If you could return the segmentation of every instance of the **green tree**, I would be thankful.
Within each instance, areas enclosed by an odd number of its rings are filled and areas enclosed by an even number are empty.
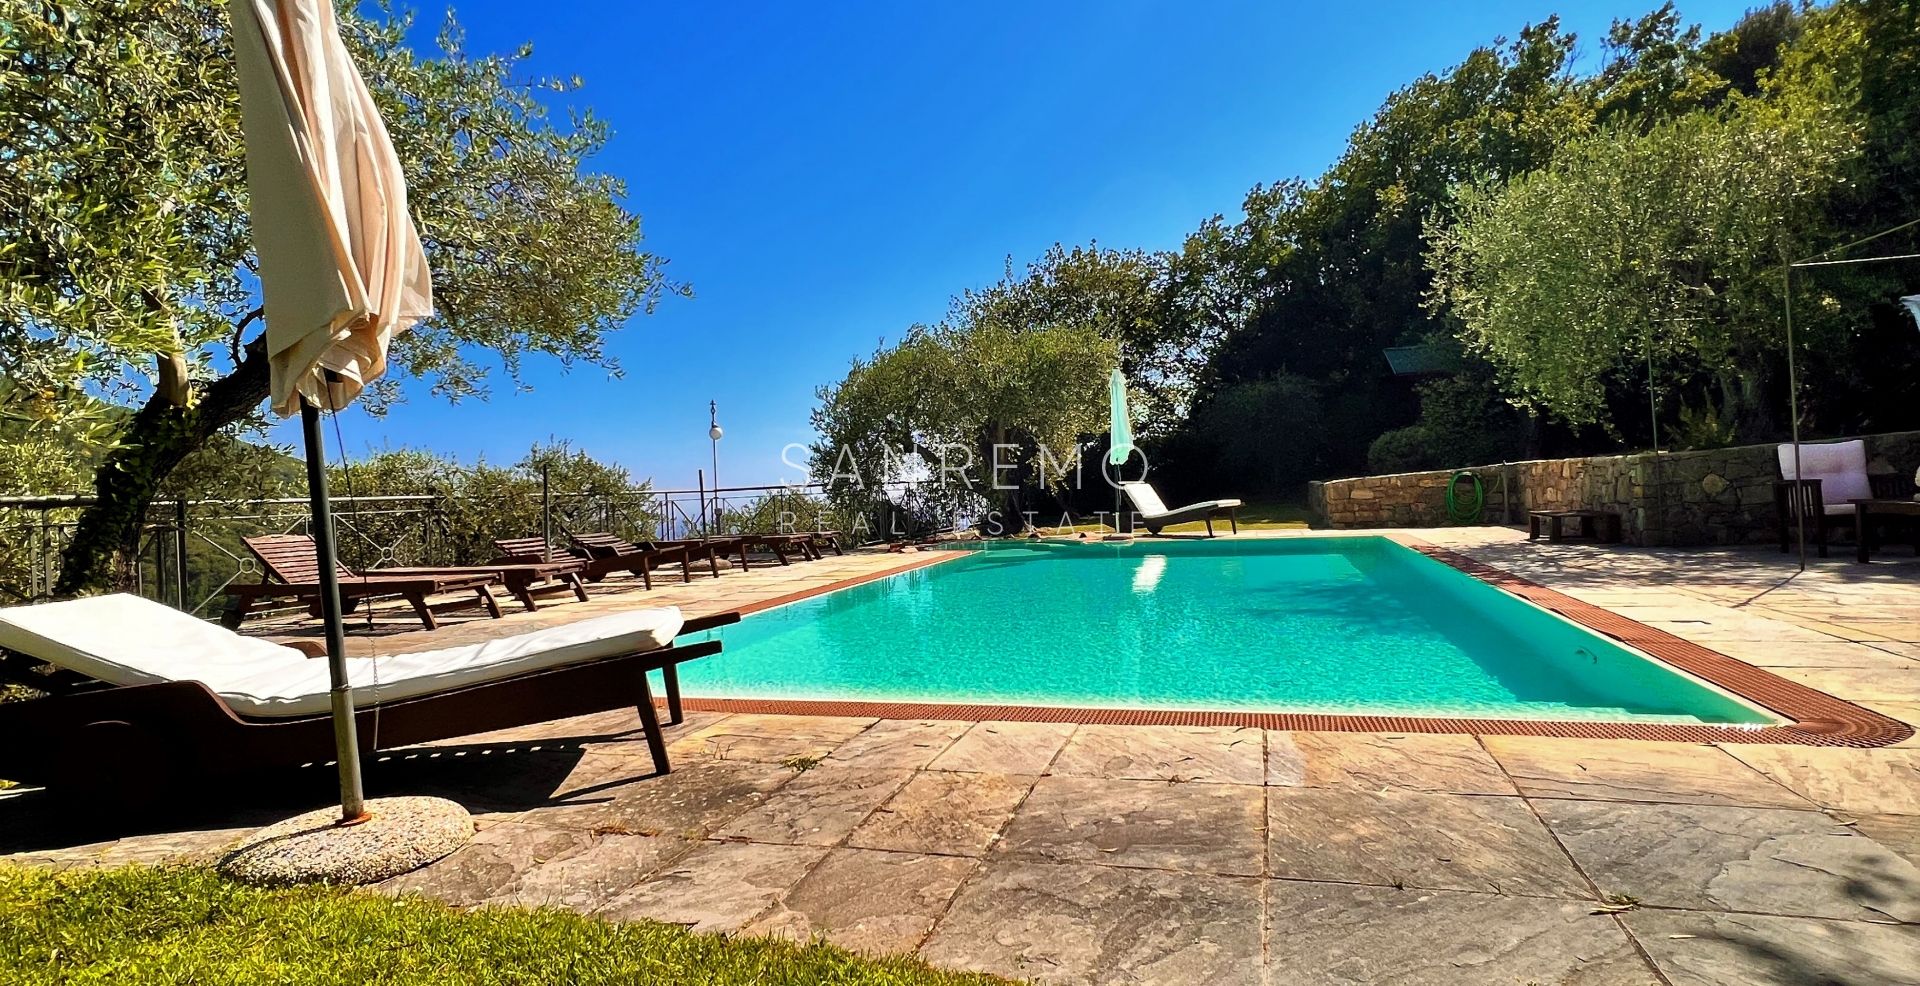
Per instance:
[[[213,0],[0,0],[0,206],[0,374],[40,393],[98,394],[139,409],[127,419],[94,477],[98,504],[86,512],[65,555],[59,591],[70,593],[105,586],[124,576],[146,507],[169,475],[195,450],[259,414],[269,380],[253,291],[242,140],[224,5]],[[454,399],[485,394],[487,370],[476,350],[488,350],[513,380],[529,353],[619,371],[602,347],[604,335],[680,288],[665,277],[660,259],[641,249],[640,220],[622,206],[623,184],[585,167],[611,135],[606,123],[583,111],[561,125],[550,120],[539,93],[571,93],[580,82],[522,77],[529,48],[504,56],[471,56],[450,16],[432,56],[418,55],[403,42],[411,16],[384,6],[369,17],[351,6],[341,12],[342,29],[394,136],[435,281],[436,316],[398,339],[392,357],[398,374],[424,378],[434,394]],[[396,393],[391,380],[374,402]]]
[[[1325,452],[1325,424],[1321,396],[1313,381],[1293,374],[1278,374],[1261,380],[1242,381],[1220,389],[1194,411],[1193,419],[1195,439],[1217,463],[1215,474],[1236,495],[1243,493],[1296,495],[1304,482],[1316,475]]]
[[[885,484],[922,477],[949,497],[948,510],[985,507],[982,525],[995,532],[1020,530],[1026,510],[1039,508],[1035,494],[1064,485],[1085,437],[1104,431],[1108,378],[1118,359],[1114,342],[1092,327],[1072,325],[1017,327],[998,320],[915,326],[900,343],[854,365],[844,381],[823,389],[812,421],[822,437],[812,446],[811,470],[840,505],[855,513],[872,509]],[[957,313],[964,314],[974,303],[961,298]]]
[[[336,493],[361,498],[394,497],[425,498],[407,503],[349,504],[341,508],[343,527],[355,536],[342,538],[341,555],[352,564],[378,564],[380,546],[397,546],[397,556],[421,564],[475,564],[494,557],[493,539],[539,535],[543,532],[542,479],[544,471],[556,543],[564,549],[567,533],[608,530],[630,539],[654,538],[659,516],[648,482],[635,482],[626,468],[597,459],[563,441],[536,444],[513,466],[500,466],[481,460],[466,464],[435,452],[409,448],[387,449],[329,470],[329,484]]]
[[[1575,423],[1606,423],[1608,384],[1646,373],[1649,362],[1669,381],[1684,383],[1703,371],[1713,389],[1712,396],[1739,433],[1760,438],[1772,430],[1763,395],[1769,372],[1782,348],[1781,265],[1810,251],[1826,200],[1844,180],[1859,137],[1848,116],[1801,93],[1782,105],[1743,99],[1726,112],[1693,112],[1640,132],[1613,130],[1573,142],[1545,169],[1502,183],[1463,186],[1454,225],[1432,225],[1433,307],[1457,317],[1470,347],[1493,363],[1517,400]]]
[[[1520,174],[1543,165],[1566,139],[1592,128],[1593,94],[1571,70],[1575,38],[1550,19],[1522,30],[1517,38],[1478,48],[1446,73],[1425,75],[1390,95],[1374,116],[1355,130],[1339,160],[1320,178],[1255,187],[1247,196],[1239,223],[1213,218],[1188,240],[1182,259],[1194,316],[1225,323],[1224,338],[1202,375],[1202,395],[1281,374],[1301,376],[1318,388],[1328,435],[1323,463],[1332,470],[1363,468],[1367,446],[1375,436],[1412,418],[1418,405],[1411,388],[1393,378],[1381,350],[1446,332],[1444,323],[1420,304],[1429,283],[1422,232],[1428,220],[1444,222],[1455,183]]]
[[[1115,341],[1120,348],[1122,367],[1141,402],[1136,409],[1143,435],[1151,435],[1178,420],[1192,399],[1198,374],[1217,335],[1208,321],[1191,317],[1185,307],[1175,269],[1180,259],[1166,252],[1103,249],[1096,244],[1067,248],[1057,243],[1020,272],[1010,262],[1001,280],[983,289],[966,291],[955,300],[949,321],[972,326],[996,325],[1015,331],[1044,326],[1083,328]]]

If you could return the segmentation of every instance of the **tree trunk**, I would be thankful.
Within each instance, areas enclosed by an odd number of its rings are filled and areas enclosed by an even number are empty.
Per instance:
[[[63,597],[130,585],[143,523],[150,504],[163,482],[188,455],[199,449],[223,429],[245,419],[269,394],[270,378],[264,342],[256,338],[235,371],[203,388],[198,402],[189,407],[178,407],[164,393],[156,393],[134,416],[123,439],[100,466],[95,477],[96,503],[84,511],[63,554],[55,595]]]

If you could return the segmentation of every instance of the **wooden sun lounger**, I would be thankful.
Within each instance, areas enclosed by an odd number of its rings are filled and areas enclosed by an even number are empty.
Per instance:
[[[739,535],[751,545],[762,548],[774,554],[782,566],[790,564],[788,552],[796,552],[802,560],[817,560],[821,555],[813,544],[813,535],[809,533],[781,533],[758,533]]]
[[[528,611],[537,610],[536,593],[568,591],[579,601],[588,601],[580,576],[586,566],[580,559],[564,557],[556,560],[518,560],[469,566],[406,566],[375,569],[356,574],[356,578],[378,580],[416,578],[460,579],[491,575]],[[245,539],[250,549],[283,582],[306,582],[306,573],[313,572],[312,580],[318,582],[313,540],[307,535],[280,535]]]
[[[719,557],[737,552],[742,570],[747,568],[746,544],[743,539],[723,538],[685,540],[656,540],[629,542],[610,533],[594,532],[571,535],[573,550],[599,563],[608,565],[631,564],[632,560],[651,557],[653,564],[679,562],[682,566],[683,582],[689,582],[695,560],[706,559],[712,577],[720,576]]]
[[[651,573],[659,564],[687,560],[688,553],[680,551],[646,551],[636,548],[624,553],[606,552],[596,555],[578,546],[554,552],[541,537],[495,539],[492,544],[500,554],[496,563],[533,563],[551,557],[580,565],[579,577],[589,582],[599,582],[611,575],[624,572],[639,576],[645,588],[651,590]],[[683,578],[690,582],[690,574],[683,572]]]
[[[174,780],[224,776],[253,770],[329,762],[335,755],[331,717],[258,718],[239,715],[217,694],[196,680],[114,687],[67,670],[44,673],[45,663],[24,656],[0,654],[0,678],[53,694],[21,702],[0,703],[0,778],[112,796],[139,793],[177,797]],[[637,710],[655,770],[665,774],[671,767],[647,672],[663,672],[669,725],[683,721],[676,665],[721,651],[718,640],[681,644],[531,672],[518,676],[358,709],[355,721],[364,753],[630,707]],[[683,636],[738,622],[737,612],[687,620],[679,634]]]
[[[264,600],[289,599],[306,603],[312,616],[320,616],[319,568],[313,540],[305,535],[279,535],[242,539],[264,567],[262,583],[228,585],[223,592],[229,597],[220,622],[229,629],[237,629],[254,606]],[[487,571],[454,572],[436,569],[432,573],[402,575],[355,572],[335,563],[342,605],[349,612],[361,602],[376,597],[399,596],[407,600],[426,630],[439,626],[426,597],[444,593],[474,593],[481,606],[495,619],[503,615],[490,588],[500,577]]]
[[[583,559],[563,558],[552,562],[491,562],[481,565],[448,568],[414,567],[385,568],[373,570],[379,576],[450,575],[465,573],[489,573],[498,577],[505,588],[529,612],[536,610],[536,594],[569,591],[579,602],[588,600],[581,578],[587,567]]]
[[[731,559],[737,558],[741,571],[747,571],[750,566],[748,551],[750,543],[746,538],[735,536],[709,536],[711,537],[646,541],[640,544],[661,550],[674,549],[686,549],[696,558],[707,558],[717,577],[717,560],[723,557]],[[605,538],[611,535],[584,535],[593,538]]]

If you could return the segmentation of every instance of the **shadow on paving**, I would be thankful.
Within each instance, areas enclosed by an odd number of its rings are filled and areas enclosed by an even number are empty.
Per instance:
[[[142,805],[88,805],[61,798],[57,791],[27,790],[0,799],[0,855],[48,853],[136,838],[208,834],[206,849],[218,844],[211,834],[258,828],[296,814],[339,803],[338,774],[332,763],[277,770],[201,783],[168,801]],[[632,759],[622,760],[627,768],[600,783],[580,783],[580,768],[591,743],[630,738],[626,732],[540,739],[438,745],[381,752],[364,763],[366,796],[435,795],[460,803],[476,815],[515,813],[533,808],[597,803],[601,790],[655,775]]]
[[[1605,588],[1627,585],[1652,586],[1677,583],[1711,584],[1753,587],[1756,592],[1784,586],[1799,575],[1797,553],[1780,554],[1776,547],[1756,546],[1683,548],[1640,548],[1616,545],[1598,546],[1581,543],[1555,544],[1520,540],[1476,544],[1461,549],[1480,561],[1562,589]],[[1910,585],[1920,578],[1920,560],[1905,554],[1876,553],[1874,564],[1860,565],[1852,559],[1852,546],[1835,547],[1831,557],[1822,560],[1810,551],[1807,575],[1844,584]]]

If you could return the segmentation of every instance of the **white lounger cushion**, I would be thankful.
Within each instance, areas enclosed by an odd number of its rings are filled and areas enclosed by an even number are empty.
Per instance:
[[[224,698],[237,714],[254,717],[296,717],[328,713],[330,706],[327,662],[282,645],[237,634],[154,601],[125,593],[44,604],[0,609],[0,646],[114,685],[129,685],[184,680],[200,681]],[[365,707],[502,679],[531,671],[668,646],[684,624],[680,610],[670,607],[623,612],[476,644],[378,658],[348,657],[347,666],[356,704]]]
[[[1834,443],[1804,444],[1800,446],[1800,465],[1804,479],[1820,479],[1824,513],[1831,515],[1852,514],[1855,509],[1850,500],[1872,498],[1864,440],[1853,440]],[[1777,449],[1782,478],[1795,479],[1794,445],[1782,444]]]
[[[1207,501],[1188,505],[1175,510],[1168,510],[1154,488],[1143,482],[1126,482],[1120,484],[1137,511],[1142,517],[1150,520],[1166,515],[1199,509],[1224,509],[1241,507],[1243,502],[1237,499],[1226,499]]]

